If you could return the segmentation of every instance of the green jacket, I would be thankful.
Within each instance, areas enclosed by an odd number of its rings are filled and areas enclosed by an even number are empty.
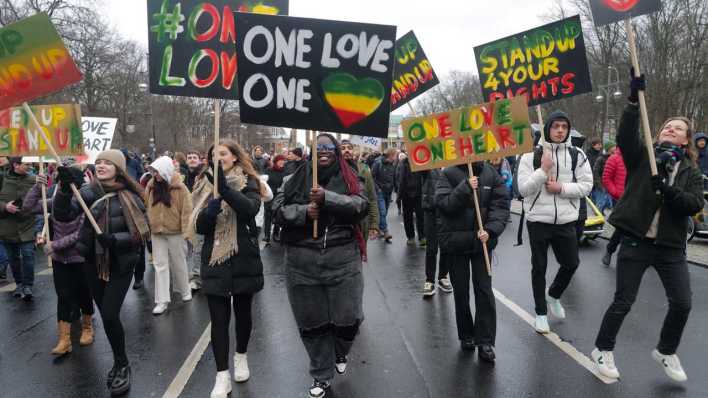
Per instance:
[[[369,168],[364,162],[358,162],[359,176],[364,179],[365,195],[369,204],[368,216],[362,220],[361,225],[363,235],[366,240],[368,236],[369,229],[378,229],[379,223],[378,196],[376,190],[376,186],[374,182],[373,177]]]
[[[3,178],[0,190],[0,240],[12,242],[27,242],[34,241],[35,237],[35,215],[28,210],[22,209],[17,213],[13,214],[7,212],[5,208],[7,203],[14,201],[19,208],[27,193],[35,183],[35,177],[28,175],[22,176],[9,171]]]
[[[678,171],[672,186],[681,190],[672,200],[665,200],[662,195],[657,195],[652,188],[649,159],[645,146],[639,132],[639,108],[635,105],[630,104],[625,109],[618,128],[617,144],[622,153],[627,172],[625,193],[617,204],[608,221],[624,233],[638,239],[643,239],[649,229],[656,211],[660,209],[660,214],[655,244],[675,248],[685,248],[688,218],[703,209],[703,187],[701,173],[689,158],[683,159],[678,166]]]

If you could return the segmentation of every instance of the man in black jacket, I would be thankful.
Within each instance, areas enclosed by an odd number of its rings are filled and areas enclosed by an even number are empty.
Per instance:
[[[422,174],[412,172],[408,158],[406,157],[399,161],[397,172],[397,181],[398,183],[397,198],[401,198],[403,211],[404,225],[408,245],[414,245],[417,230],[420,247],[425,247],[427,243],[424,232],[424,218],[422,206]],[[415,216],[415,225],[414,222],[414,214]]]
[[[391,195],[394,189],[395,177],[395,162],[397,151],[394,147],[386,150],[385,154],[378,158],[375,162],[372,169],[372,175],[376,184],[378,191],[379,221],[379,230],[386,242],[390,243],[393,237],[388,233],[387,214],[391,201]]]
[[[423,181],[422,200],[422,206],[424,214],[424,225],[425,237],[427,241],[426,250],[425,271],[426,279],[423,289],[423,296],[428,297],[433,296],[436,291],[435,283],[436,270],[438,262],[438,247],[437,226],[438,212],[435,205],[435,188],[441,172],[438,168],[433,170],[420,172]],[[448,277],[449,267],[449,259],[441,253],[439,263],[438,286],[443,292],[450,293],[454,290]]]
[[[301,148],[294,148],[288,151],[287,158],[287,162],[285,163],[284,172],[286,176],[294,173],[300,165],[304,163],[303,158],[303,152]]]
[[[436,185],[435,202],[441,218],[438,231],[439,243],[442,255],[447,255],[450,261],[450,274],[454,288],[455,307],[458,335],[463,350],[475,350],[475,345],[479,347],[478,355],[481,360],[492,363],[495,359],[494,349],[496,332],[496,320],[495,299],[492,289],[491,276],[487,272],[483,253],[482,242],[487,242],[490,255],[506,225],[510,207],[508,191],[500,175],[489,165],[479,161],[473,165],[474,176],[469,176],[466,165],[445,168]],[[473,319],[470,309],[469,296],[470,266],[471,266],[477,320]],[[480,210],[483,222],[482,228],[477,224],[473,196],[473,189],[478,189]]]

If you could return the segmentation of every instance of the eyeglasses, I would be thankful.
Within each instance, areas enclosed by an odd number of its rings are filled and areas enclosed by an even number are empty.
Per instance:
[[[337,147],[333,144],[317,144],[317,146],[316,147],[318,152],[334,152],[336,148]]]

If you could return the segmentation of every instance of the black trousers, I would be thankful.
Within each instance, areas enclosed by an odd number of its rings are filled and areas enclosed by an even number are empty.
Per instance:
[[[434,282],[436,270],[438,263],[438,245],[436,221],[436,215],[434,210],[424,210],[424,219],[425,237],[427,241],[425,267],[426,282]],[[449,271],[449,261],[448,256],[441,253],[440,255],[438,279],[446,277]]]
[[[232,305],[235,316],[236,352],[241,354],[246,353],[252,328],[252,321],[251,308],[253,295],[249,294],[235,295],[232,302],[232,298],[212,295],[207,295],[208,303],[212,325],[211,332],[212,347],[217,367],[217,371],[224,371],[229,369],[228,359],[229,355],[229,326],[231,317]]]
[[[534,222],[527,222],[531,250],[532,272],[532,284],[536,315],[547,315],[547,306],[545,294],[546,282],[546,274],[548,258],[548,248],[551,247],[560,266],[548,293],[552,297],[559,299],[568,286],[579,264],[578,243],[576,232],[576,222],[560,225],[549,224]]]
[[[92,295],[101,315],[103,326],[113,352],[115,364],[119,366],[124,366],[128,365],[128,360],[125,348],[125,334],[120,318],[120,311],[133,277],[133,272],[127,272],[121,275],[117,275],[111,272],[108,282],[99,279],[97,273],[95,264],[87,264],[85,268],[88,275],[91,281],[90,285]]]
[[[621,232],[617,229],[615,229],[606,247],[606,249],[607,253],[612,254],[616,251],[620,243],[621,239]]]
[[[601,350],[612,351],[616,342],[616,338],[625,317],[629,312],[634,302],[644,274],[648,267],[653,266],[657,272],[664,287],[665,293],[668,298],[668,310],[662,326],[659,342],[657,348],[659,352],[665,355],[670,355],[675,353],[679,345],[691,308],[691,297],[690,278],[684,250],[658,246],[652,243],[623,236],[621,242],[617,262],[616,289],[613,301],[604,316],[601,327],[596,340],[596,347]]]
[[[403,196],[402,199],[404,227],[407,239],[415,239],[416,231],[420,240],[425,236],[424,223],[424,216],[422,206],[422,197],[411,197]],[[414,213],[415,215],[415,225],[414,222]]]
[[[481,253],[459,255],[455,254],[447,254],[450,261],[450,276],[454,291],[455,308],[458,337],[461,340],[473,339],[478,344],[495,344],[496,330],[496,314],[495,299],[492,289],[491,277],[487,272],[483,254]],[[470,308],[470,268],[472,273],[472,280],[475,299],[475,310],[476,322],[473,317]]]
[[[57,320],[72,323],[79,318],[81,314],[88,315],[93,315],[94,311],[93,300],[89,286],[89,282],[82,263],[64,263],[57,261],[53,261],[53,278],[55,290],[57,297]]]
[[[140,251],[140,259],[136,265],[134,271],[135,281],[142,281],[144,277],[144,274],[146,269],[145,262],[146,264],[146,259],[145,248],[141,246]]]

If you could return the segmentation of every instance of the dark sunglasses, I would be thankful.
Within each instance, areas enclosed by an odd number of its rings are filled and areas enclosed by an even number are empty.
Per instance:
[[[333,144],[317,144],[317,146],[316,147],[318,152],[335,152],[336,146]]]

